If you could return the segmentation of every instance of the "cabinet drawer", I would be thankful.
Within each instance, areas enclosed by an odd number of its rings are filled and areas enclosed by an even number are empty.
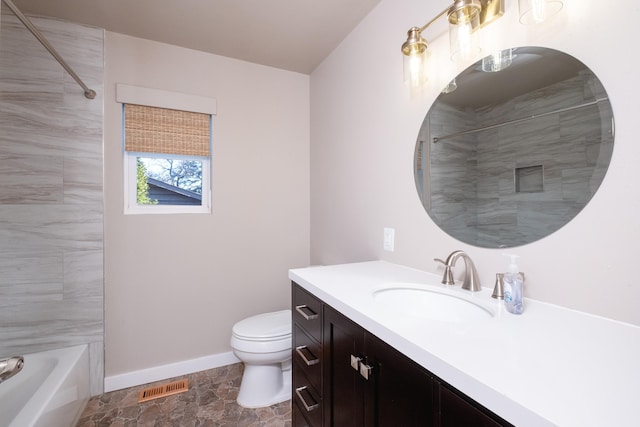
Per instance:
[[[309,383],[301,370],[294,364],[293,375],[293,402],[294,404],[307,422],[309,426],[318,427],[322,426],[322,401],[316,389],[311,385]],[[298,427],[297,422],[294,426]]]
[[[313,427],[306,419],[303,415],[303,409],[300,409],[300,408],[297,403],[293,402],[295,403],[292,405],[293,417],[293,426],[296,427]]]
[[[295,326],[293,358],[301,370],[302,370],[309,381],[317,390],[321,390],[321,368],[322,352],[321,345],[317,342],[309,337],[302,331],[298,325]]]
[[[306,415],[305,416],[306,411],[301,405],[294,401],[292,405],[292,410],[293,414],[292,418],[293,420],[292,427],[322,427],[321,418],[312,418],[316,421],[309,420]]]
[[[293,313],[294,321],[298,323],[310,335],[319,342],[322,340],[322,302],[307,292],[298,285],[294,283],[293,286]]]

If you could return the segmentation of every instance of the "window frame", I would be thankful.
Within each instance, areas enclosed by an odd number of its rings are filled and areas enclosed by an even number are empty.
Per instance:
[[[125,214],[204,214],[211,213],[212,209],[211,198],[211,158],[197,156],[175,155],[159,153],[137,152],[130,152],[124,151],[124,182],[125,186],[124,195],[125,202],[124,211]],[[202,162],[202,184],[201,205],[139,205],[137,202],[137,157],[166,159],[197,160]]]

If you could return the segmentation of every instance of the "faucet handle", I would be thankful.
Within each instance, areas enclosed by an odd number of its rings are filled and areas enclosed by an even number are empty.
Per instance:
[[[504,299],[504,274],[502,273],[496,273],[496,281],[494,287],[493,293],[492,294],[492,298],[499,299]]]
[[[434,257],[434,261],[442,263],[445,267],[443,277],[441,283],[447,285],[454,285],[455,283],[453,277],[453,275],[451,269],[451,265],[450,265],[446,262],[440,259]]]

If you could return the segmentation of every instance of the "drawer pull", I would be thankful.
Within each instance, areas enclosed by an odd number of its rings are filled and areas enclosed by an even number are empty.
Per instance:
[[[312,310],[306,305],[299,305],[295,307],[296,311],[302,315],[306,320],[313,320],[317,318],[318,318],[318,314],[316,313]],[[310,314],[306,313],[309,312]],[[307,312],[304,311],[306,310]]]
[[[308,348],[307,346],[299,346],[295,348],[298,354],[303,360],[307,366],[317,365],[320,361]],[[308,358],[305,354],[305,352],[309,354],[312,358]]]
[[[304,406],[307,412],[310,412],[318,408],[319,404],[318,403],[314,401],[314,403],[310,405],[308,404],[302,395],[303,392],[308,395],[311,400],[313,401],[313,397],[312,397],[310,392],[307,390],[307,386],[303,386],[295,389],[297,395],[300,400]]]

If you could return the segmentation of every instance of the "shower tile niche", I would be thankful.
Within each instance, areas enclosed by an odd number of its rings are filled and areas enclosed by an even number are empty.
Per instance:
[[[521,167],[517,167],[515,170],[515,193],[527,193],[544,192],[544,173],[542,165],[535,165],[537,166]]]

